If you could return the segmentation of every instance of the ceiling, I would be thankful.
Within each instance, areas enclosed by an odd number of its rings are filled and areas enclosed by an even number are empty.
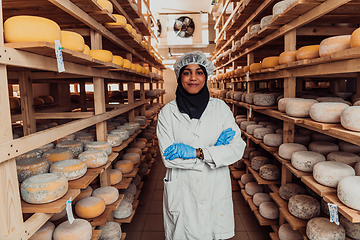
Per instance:
[[[167,1],[161,0],[150,0],[150,9],[154,16],[158,16],[156,15],[161,13],[166,14],[185,13],[196,12],[200,12],[209,13],[211,8],[211,0],[195,0],[196,2],[194,5],[194,0],[165,0]]]

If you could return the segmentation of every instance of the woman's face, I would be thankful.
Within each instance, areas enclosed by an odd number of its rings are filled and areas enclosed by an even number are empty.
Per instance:
[[[206,81],[204,72],[202,70],[198,64],[189,64],[184,70],[181,76],[181,82],[184,89],[191,94],[195,94],[199,92],[203,87],[204,86]]]

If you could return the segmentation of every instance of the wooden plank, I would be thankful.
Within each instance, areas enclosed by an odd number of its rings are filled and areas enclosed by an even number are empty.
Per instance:
[[[323,199],[327,202],[330,203],[336,204],[338,207],[338,209],[339,213],[345,217],[353,223],[360,223],[360,216],[359,211],[350,208],[346,206],[341,202],[337,196],[337,193],[332,193],[330,194],[324,195]]]
[[[267,151],[272,153],[273,152],[277,152],[278,151],[278,147],[274,147],[268,146],[264,143],[260,143],[260,146]]]
[[[127,189],[132,180],[132,178],[126,178],[124,176],[120,183],[113,185],[112,186],[120,190],[123,189]]]
[[[255,211],[254,209],[254,214],[260,225],[261,226],[269,226],[278,224],[278,220],[276,218],[275,220],[267,219],[261,216],[258,209],[256,209]]]
[[[245,170],[234,170],[230,172],[232,173],[231,174],[233,178],[233,179],[237,180],[241,179],[241,176],[246,173]]]
[[[289,163],[285,163],[285,166],[298,178],[302,178],[304,176],[310,176],[313,174],[311,173],[300,171],[294,168],[291,164],[291,162],[287,162]]]
[[[295,217],[289,212],[287,206],[286,208],[284,207],[285,208],[280,208],[280,211],[281,213],[293,229],[294,230],[305,230],[307,224],[307,220],[303,220]]]
[[[338,126],[331,127],[328,132],[334,134],[337,138],[341,138],[341,139],[352,143],[358,145],[360,145],[360,132],[356,132],[348,130],[344,128],[340,125],[336,125]]]
[[[262,139],[258,139],[251,135],[250,134],[250,139],[256,144],[258,145],[264,141]]]
[[[242,183],[239,179],[238,182],[240,189],[244,189],[245,187],[244,183],[243,185]]]
[[[95,218],[89,218],[84,220],[86,220],[90,223],[92,227],[103,226],[106,224],[108,218],[112,212],[113,210],[107,207],[106,207],[105,211],[99,216]],[[74,218],[78,218],[77,216]]]
[[[134,216],[139,203],[139,200],[135,200],[133,204],[133,211],[131,215],[129,217],[121,219],[114,219],[115,222],[122,223],[131,223],[132,220]]]
[[[139,168],[133,168],[135,169],[131,172],[126,174],[123,174],[123,177],[128,178],[134,178],[138,172],[139,170]]]
[[[116,152],[112,152],[108,157],[108,159],[111,163],[115,160],[116,160],[119,154]]]
[[[271,184],[267,186],[275,193],[278,193],[279,191],[279,187],[278,186],[274,184]]]
[[[253,199],[249,199],[248,202],[248,204],[252,212],[253,211],[258,210],[258,207],[253,203]]]
[[[333,127],[339,126],[341,124],[333,124],[317,122],[313,120],[309,119],[304,119],[304,124],[307,125],[317,128],[320,130],[328,130]]]
[[[91,170],[93,169],[88,169],[85,175],[82,177],[78,179],[70,181],[68,181],[68,188],[80,189],[84,189],[98,176],[98,172],[96,171]]]
[[[108,208],[112,210],[116,210],[119,206],[124,197],[124,196],[123,194],[119,194],[119,198],[113,203],[106,206],[106,208]]]
[[[98,240],[99,239],[102,232],[102,230],[92,230],[92,236],[91,240]]]
[[[141,191],[140,189],[137,189],[136,193],[134,197],[135,201],[136,200],[139,198]]]
[[[104,165],[103,166],[96,168],[91,169],[99,174],[101,174],[107,169],[111,166],[111,162],[109,161]]]
[[[19,73],[19,85],[21,93],[21,98],[20,96],[21,104],[21,109],[23,124],[23,131],[24,135],[29,135],[36,132],[36,123],[35,116],[34,103],[33,96],[32,81],[29,77],[29,73],[23,71]]]
[[[287,160],[279,156],[280,155],[276,152],[277,153],[273,153],[273,155],[280,163],[284,164],[289,163],[289,160]]]
[[[126,236],[126,233],[122,233],[121,239],[119,240],[125,240]]]
[[[288,206],[288,205],[287,201],[286,201],[279,196],[279,193],[275,193],[273,192],[268,194],[270,195],[270,196],[279,207],[280,208],[287,208]]]
[[[276,180],[272,181],[266,180],[260,177],[259,173],[251,168],[252,167],[248,167],[248,169],[254,177],[258,184],[263,185],[276,184],[280,184],[280,180]]]
[[[93,112],[54,112],[52,113],[35,113],[35,118],[38,119],[78,119],[87,118],[95,115],[94,114]]]
[[[248,195],[245,191],[245,189],[243,189],[242,188],[241,193],[247,203],[249,200],[252,200],[252,196]]]
[[[332,193],[336,193],[336,188],[327,187],[316,182],[313,177],[312,175],[308,176],[305,176],[301,177],[302,182],[303,182],[315,192],[320,196],[322,197],[325,195],[331,194]]]

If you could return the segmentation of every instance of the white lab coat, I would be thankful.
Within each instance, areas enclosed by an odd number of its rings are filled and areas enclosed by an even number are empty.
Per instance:
[[[178,158],[171,161],[162,158],[167,170],[164,185],[163,204],[165,236],[167,240],[200,240],[227,239],[234,236],[234,219],[230,173],[228,166],[240,159],[243,155],[246,143],[240,137],[241,133],[228,106],[222,100],[211,98],[200,119],[192,119],[186,114],[179,111],[175,100],[164,106],[158,117],[157,134],[162,157],[166,148],[174,143],[183,143],[198,148],[202,148],[204,153],[204,160],[196,159],[186,159]],[[214,146],[221,133],[229,127],[236,131],[235,137],[227,146]]]

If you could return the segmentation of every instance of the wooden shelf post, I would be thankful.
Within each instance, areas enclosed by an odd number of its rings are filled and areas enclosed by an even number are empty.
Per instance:
[[[23,132],[25,136],[36,132],[36,123],[34,105],[33,97],[32,82],[30,78],[29,77],[29,73],[24,71],[20,71],[19,74],[20,99],[21,101],[21,110],[23,122]]]
[[[141,101],[145,100],[145,84],[146,83],[142,82],[140,84],[140,97]],[[142,105],[141,108],[141,115],[144,116],[145,116],[145,105]]]
[[[134,103],[134,85],[132,81],[127,83],[128,89],[128,104]],[[129,111],[129,122],[134,122],[135,115],[135,111],[134,110],[130,110],[132,111]]]
[[[85,107],[86,101],[86,94],[85,85],[85,81],[82,81],[79,83],[80,87],[80,96],[81,110],[82,112],[86,112],[87,110],[86,105]]]

